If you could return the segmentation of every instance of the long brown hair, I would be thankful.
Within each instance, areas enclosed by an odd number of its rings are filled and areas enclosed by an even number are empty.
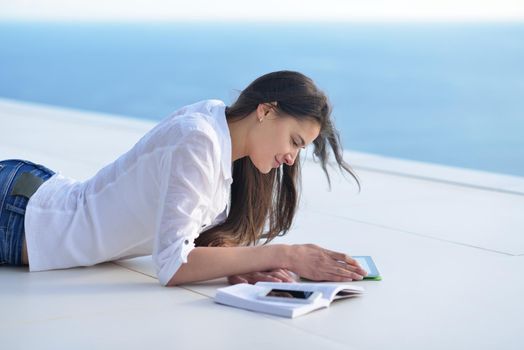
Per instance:
[[[266,238],[264,245],[278,236],[286,234],[291,227],[298,203],[301,183],[301,171],[300,157],[297,157],[292,167],[285,164],[265,174],[260,173],[248,156],[235,161],[233,166],[230,209],[227,219],[221,224],[213,227],[202,233],[195,241],[196,246],[232,246],[256,244],[262,238]],[[336,161],[341,171],[345,169],[356,181],[360,190],[360,182],[350,166],[343,160],[340,137],[331,120],[331,106],[326,95],[319,89],[309,77],[294,71],[276,71],[259,77],[243,90],[236,101],[231,106],[227,106],[225,112],[228,121],[235,121],[246,117],[256,110],[259,104],[277,102],[273,108],[277,115],[289,116],[302,120],[309,118],[315,121],[321,126],[319,135],[313,142],[314,146],[313,159],[318,158],[331,188],[331,183],[327,167],[329,155],[328,144],[332,149]],[[264,233],[265,224],[268,224],[268,230]]]

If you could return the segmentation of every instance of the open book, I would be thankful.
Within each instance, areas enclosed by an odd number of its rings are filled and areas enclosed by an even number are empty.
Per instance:
[[[361,295],[365,290],[361,287],[345,283],[322,282],[320,283],[293,283],[271,282],[258,282],[254,285],[243,283],[230,286],[218,289],[214,300],[218,303],[240,308],[292,318],[303,315],[312,311],[323,308],[328,307],[333,300],[352,297]],[[271,301],[259,299],[259,295],[273,288],[280,289],[314,291],[321,293],[321,297],[310,303],[305,304],[286,301]]]

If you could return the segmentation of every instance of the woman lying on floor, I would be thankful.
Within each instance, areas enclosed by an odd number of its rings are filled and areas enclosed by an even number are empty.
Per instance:
[[[77,181],[27,160],[5,160],[0,162],[0,232],[1,236],[0,263],[15,265],[29,265],[30,272],[92,265],[103,262],[152,254],[160,284],[169,286],[227,276],[230,283],[255,282],[261,280],[291,282],[295,274],[312,280],[344,281],[362,278],[366,273],[355,260],[343,253],[328,250],[312,244],[265,244],[290,229],[298,205],[300,178],[300,150],[311,144],[329,181],[327,166],[330,145],[340,169],[350,173],[358,181],[351,169],[343,160],[338,134],[330,118],[331,108],[324,93],[317,88],[311,79],[298,72],[278,71],[261,76],[242,91],[236,102],[229,106],[216,99],[205,100],[180,108],[149,131],[128,151],[85,181]]]

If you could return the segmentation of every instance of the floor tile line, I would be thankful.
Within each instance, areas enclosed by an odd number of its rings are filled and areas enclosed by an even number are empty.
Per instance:
[[[355,169],[359,169],[367,171],[374,172],[396,176],[403,177],[411,178],[421,180],[433,182],[437,182],[455,186],[464,187],[487,191],[494,192],[502,193],[511,195],[524,196],[524,192],[517,190],[502,189],[493,187],[471,184],[464,182],[441,179],[427,176],[410,174],[406,173],[389,170],[380,169],[366,166],[353,165],[352,167]]]
[[[119,264],[118,261],[110,261],[110,263],[112,263],[118,266],[128,270],[131,271],[138,273],[153,279],[157,280],[156,278],[148,274],[138,270],[133,269],[127,266]]]
[[[340,215],[327,213],[320,211],[312,209],[303,209],[325,215],[363,224],[387,229],[403,233],[417,236],[444,242],[467,247],[509,256],[516,256],[516,254],[506,252],[474,245],[455,241],[428,235],[396,228],[384,225],[346,217]]]
[[[116,261],[111,261],[111,263],[126,269],[143,275],[158,281],[158,279],[157,278],[150,275],[141,271],[137,270],[131,268],[120,264]],[[174,286],[170,287],[170,288],[174,287],[186,290],[205,297],[208,298],[212,298],[202,293],[188,288],[183,286],[184,285],[176,285],[178,286]]]

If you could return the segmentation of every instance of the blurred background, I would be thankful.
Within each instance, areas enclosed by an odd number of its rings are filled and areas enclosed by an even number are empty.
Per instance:
[[[329,97],[334,108],[333,115],[345,149],[514,175],[524,176],[524,2],[507,0],[492,1],[448,0],[435,1],[337,0],[309,1],[287,0],[258,2],[240,1],[95,0],[87,1],[61,0],[0,0],[0,98],[5,98],[109,113],[157,121],[184,105],[211,98],[221,99],[230,105],[245,86],[260,75],[282,69],[297,70],[311,77]]]

